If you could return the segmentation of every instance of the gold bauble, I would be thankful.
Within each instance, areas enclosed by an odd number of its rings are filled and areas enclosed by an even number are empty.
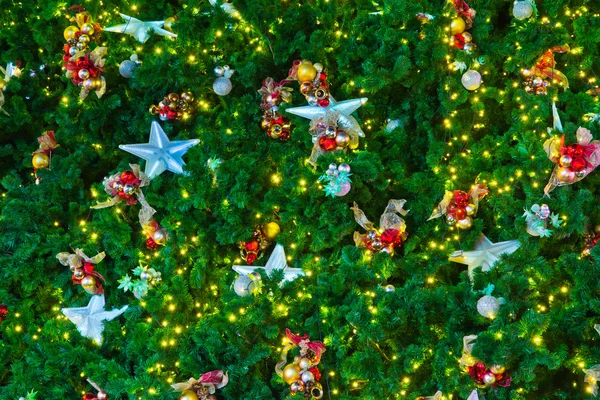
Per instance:
[[[167,97],[170,102],[177,102],[179,99],[179,95],[175,93],[170,93]]]
[[[349,144],[350,140],[350,138],[349,134],[345,131],[339,130],[341,131],[338,131],[335,138],[337,146],[341,147],[345,147]]]
[[[562,167],[558,169],[557,173],[557,177],[560,181],[568,183],[572,183],[575,177],[575,175],[573,171],[566,167]]]
[[[174,101],[173,101],[169,103],[168,108],[172,110],[176,110],[178,107],[178,103]]]
[[[270,130],[270,136],[275,139],[279,138],[281,135],[283,131],[282,126],[278,124],[276,124],[272,126]]]
[[[78,41],[82,43],[87,44],[90,42],[90,37],[88,35],[82,34],[81,36],[80,34]]]
[[[94,89],[98,90],[99,89],[101,88],[103,83],[102,79],[98,78],[94,78],[96,79],[93,79],[93,83]]]
[[[315,382],[311,389],[310,393],[314,399],[320,399],[322,398],[324,393],[323,388],[320,382]]]
[[[7,83],[7,81],[3,79],[0,79],[0,90],[3,90],[5,87]]]
[[[89,35],[93,35],[95,31],[93,25],[91,24],[87,24],[87,23],[81,26],[81,32],[84,34]]]
[[[194,99],[193,94],[190,92],[183,92],[181,96],[181,99],[189,103],[190,101],[191,103]]]
[[[199,399],[195,392],[191,390],[184,390],[181,394],[180,400],[199,400]]]
[[[165,19],[163,26],[164,29],[170,32],[173,32],[172,28],[173,24],[177,21],[175,17],[169,17]]]
[[[600,225],[596,225],[594,229],[594,231],[598,234],[600,234]]]
[[[288,384],[290,384],[300,379],[300,368],[295,364],[289,364],[284,368],[283,373],[283,377],[284,381]]]
[[[317,74],[317,70],[312,63],[308,61],[303,61],[298,67],[297,74],[298,80],[302,83],[308,82],[312,82],[315,78]]]
[[[159,229],[155,231],[152,237],[155,242],[160,245],[162,245],[165,243],[166,243],[167,238],[167,234],[165,230],[163,229]]]
[[[312,363],[311,363],[310,359],[306,358],[301,358],[298,363],[298,365],[302,370],[306,370],[310,367]]]
[[[463,230],[470,229],[472,226],[472,222],[473,222],[471,217],[467,216],[466,218],[459,220],[456,223],[456,227]]]
[[[463,38],[465,43],[469,43],[472,42],[472,35],[468,32],[463,32]]]
[[[473,204],[468,204],[465,208],[466,213],[470,216],[474,215],[477,211],[477,207]]]
[[[279,225],[274,222],[270,222],[265,225],[263,229],[266,237],[270,240],[273,240],[279,234],[281,230]]]
[[[270,126],[270,119],[264,118],[261,122],[261,128],[264,130],[268,130]]]
[[[84,89],[88,90],[92,90],[94,87],[94,80],[92,79],[86,79],[82,84]]]
[[[452,21],[450,25],[450,28],[453,35],[456,35],[461,33],[465,31],[466,25],[465,21],[460,17],[455,17]]]
[[[67,41],[75,38],[75,35],[78,31],[79,33],[79,28],[75,26],[68,26],[64,31],[64,37]]]
[[[490,369],[491,372],[495,374],[502,374],[504,373],[506,369],[504,366],[495,364],[497,365],[493,365]]]
[[[89,275],[88,275],[81,280],[81,285],[83,289],[87,292],[91,294],[95,294],[96,290],[96,280],[93,276]]]
[[[32,163],[34,168],[39,169],[48,167],[49,163],[49,156],[45,153],[35,153],[32,159]]]

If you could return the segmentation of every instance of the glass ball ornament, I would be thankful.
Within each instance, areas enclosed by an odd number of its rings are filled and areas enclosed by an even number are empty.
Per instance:
[[[139,66],[136,62],[129,60],[123,60],[119,65],[119,72],[122,77],[129,79],[133,77],[133,73],[135,69]]]
[[[524,20],[530,18],[533,13],[533,7],[530,0],[526,0],[522,1],[516,0],[513,5],[513,15],[516,19],[520,20]]]
[[[468,70],[462,75],[461,81],[466,90],[472,91],[478,89],[482,83],[482,79],[480,73],[474,70]]]
[[[500,301],[496,298],[489,295],[485,295],[478,300],[477,305],[477,310],[482,316],[487,318],[492,319],[496,318],[499,312],[500,306]]]
[[[349,182],[345,182],[345,183],[341,185],[339,189],[335,194],[336,196],[341,197],[347,195],[351,189],[351,185]]]
[[[249,275],[244,274],[237,277],[234,283],[233,287],[236,294],[241,297],[247,296],[255,293],[258,288],[257,281],[256,279],[252,279]]]
[[[213,83],[213,89],[216,94],[220,96],[224,96],[228,94],[229,94],[232,89],[232,84],[230,79],[225,77],[218,77]]]
[[[284,381],[288,384],[292,384],[296,381],[300,380],[300,373],[301,371],[299,367],[295,364],[287,364],[283,371],[283,377]]]
[[[389,284],[387,285],[386,285],[384,289],[385,291],[386,292],[391,293],[395,292],[396,288],[395,289],[394,285]]]

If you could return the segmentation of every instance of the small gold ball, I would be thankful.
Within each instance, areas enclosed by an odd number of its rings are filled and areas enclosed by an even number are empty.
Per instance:
[[[270,240],[273,240],[280,233],[281,229],[279,225],[277,223],[273,222],[269,222],[269,223],[265,225],[263,229],[267,238]]]
[[[164,29],[170,32],[173,32],[172,28],[174,23],[177,21],[175,17],[169,17],[165,19],[163,26]]]
[[[86,79],[82,84],[84,89],[89,90],[95,89],[94,88],[94,80],[92,79]]]
[[[79,32],[79,28],[75,26],[68,26],[64,31],[64,37],[67,41],[74,38],[76,33]]]
[[[288,384],[290,384],[300,379],[300,368],[295,364],[289,364],[284,368],[283,373],[283,377],[284,381]]]
[[[270,120],[265,118],[261,120],[261,127],[263,130],[267,130],[270,126]]]
[[[32,161],[33,167],[37,169],[46,168],[48,167],[49,163],[49,156],[45,153],[35,153],[33,156]]]
[[[163,229],[158,229],[153,235],[153,239],[157,244],[162,245],[165,243],[166,243],[167,238],[167,234],[165,230]]]
[[[168,96],[168,100],[171,102],[177,102],[179,99],[179,95],[175,93],[170,93]]]
[[[93,276],[89,275],[82,279],[81,284],[82,288],[87,292],[91,294],[95,294],[96,290],[96,280]]]
[[[594,229],[594,231],[598,234],[600,234],[600,225],[596,225]]]
[[[186,390],[182,392],[182,397],[181,395],[180,400],[199,400],[198,395],[197,397],[196,393],[191,390]]]
[[[565,167],[562,167],[558,169],[557,173],[557,177],[560,181],[568,183],[572,183],[575,178],[575,173],[571,170],[570,169]]]
[[[181,96],[181,99],[189,103],[193,101],[194,99],[193,94],[190,92],[183,92]]]
[[[311,364],[312,364],[309,358],[301,358],[298,363],[298,366],[303,370],[310,368]]]
[[[88,35],[93,35],[95,31],[93,25],[91,24],[87,24],[82,25],[81,30],[82,33]]]
[[[169,103],[168,107],[172,110],[176,110],[178,107],[178,103],[174,101],[173,101]]]
[[[506,369],[504,366],[500,365],[493,365],[490,369],[491,372],[495,374],[502,374],[504,373]]]
[[[472,222],[473,222],[471,217],[467,216],[467,217],[456,222],[456,224],[457,228],[462,229],[464,230],[469,229],[472,227]]]
[[[3,79],[0,79],[0,90],[3,90],[5,87],[7,83],[7,81]]]
[[[466,25],[465,21],[460,17],[456,17],[458,18],[453,19],[450,25],[450,28],[453,35],[459,34],[465,31]]]
[[[308,61],[303,61],[298,67],[297,74],[298,80],[302,83],[308,82],[312,82],[315,78],[317,74],[317,70],[312,63]]]

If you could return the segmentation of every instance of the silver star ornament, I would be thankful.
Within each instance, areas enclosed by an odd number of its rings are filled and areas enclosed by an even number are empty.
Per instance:
[[[86,307],[72,308],[63,308],[61,311],[69,320],[75,324],[81,335],[87,338],[93,339],[98,345],[102,344],[102,335],[104,328],[104,321],[110,321],[124,313],[128,306],[125,306],[120,309],[116,309],[111,311],[104,311],[105,299],[104,295],[93,295],[90,301]]]
[[[483,272],[490,271],[503,254],[511,254],[517,250],[520,246],[520,242],[515,240],[493,243],[486,237],[482,234],[475,244],[475,250],[471,251],[456,251],[449,257],[449,261],[460,263],[467,265],[469,275],[472,279],[474,269],[480,267]]]
[[[166,170],[180,174],[184,174],[183,167],[185,164],[182,157],[190,147],[197,145],[200,141],[196,139],[176,141],[170,141],[160,125],[157,121],[153,121],[151,127],[149,143],[143,144],[135,144],[119,145],[120,149],[126,151],[143,159],[146,160],[145,172],[151,180]]]
[[[121,13],[120,15],[127,23],[105,28],[104,31],[123,33],[131,35],[136,38],[139,42],[144,43],[150,38],[150,33],[176,38],[177,35],[169,31],[162,28],[165,21],[151,21],[145,22]]]
[[[284,270],[284,276],[282,280],[279,284],[281,286],[286,282],[293,281],[299,276],[304,276],[304,273],[301,268],[288,268],[286,258],[283,246],[279,244],[277,244],[265,266],[265,267],[246,266],[236,265],[231,268],[241,275],[247,275],[253,272],[263,270],[266,272],[267,276],[270,276],[276,270]]]
[[[355,130],[359,137],[365,137],[365,135],[355,118],[350,115],[368,101],[368,98],[363,98],[348,100],[337,102],[334,98],[330,96],[330,102],[327,107],[313,106],[292,107],[285,110],[286,112],[311,120],[322,117],[325,117],[328,111],[336,112],[339,114],[338,119],[338,126],[346,130]]]

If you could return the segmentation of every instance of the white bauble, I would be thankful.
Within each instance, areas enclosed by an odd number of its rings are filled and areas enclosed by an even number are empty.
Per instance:
[[[464,87],[468,90],[472,91],[478,89],[482,83],[482,79],[480,73],[474,70],[468,70],[462,75],[461,81]]]
[[[255,280],[251,279],[248,275],[244,274],[238,276],[234,283],[234,290],[237,295],[242,297],[247,296],[252,294],[256,291],[257,287]]]
[[[513,15],[516,19],[521,20],[527,19],[531,17],[533,13],[533,7],[530,1],[531,0],[527,0],[521,1],[518,0],[514,2],[513,9]]]
[[[232,89],[232,85],[231,80],[225,77],[219,77],[214,81],[213,85],[213,89],[216,94],[220,96],[224,96],[228,94],[229,94]]]
[[[501,303],[498,299],[492,296],[486,295],[478,299],[477,306],[477,311],[483,316],[490,319],[494,319],[498,315]]]

